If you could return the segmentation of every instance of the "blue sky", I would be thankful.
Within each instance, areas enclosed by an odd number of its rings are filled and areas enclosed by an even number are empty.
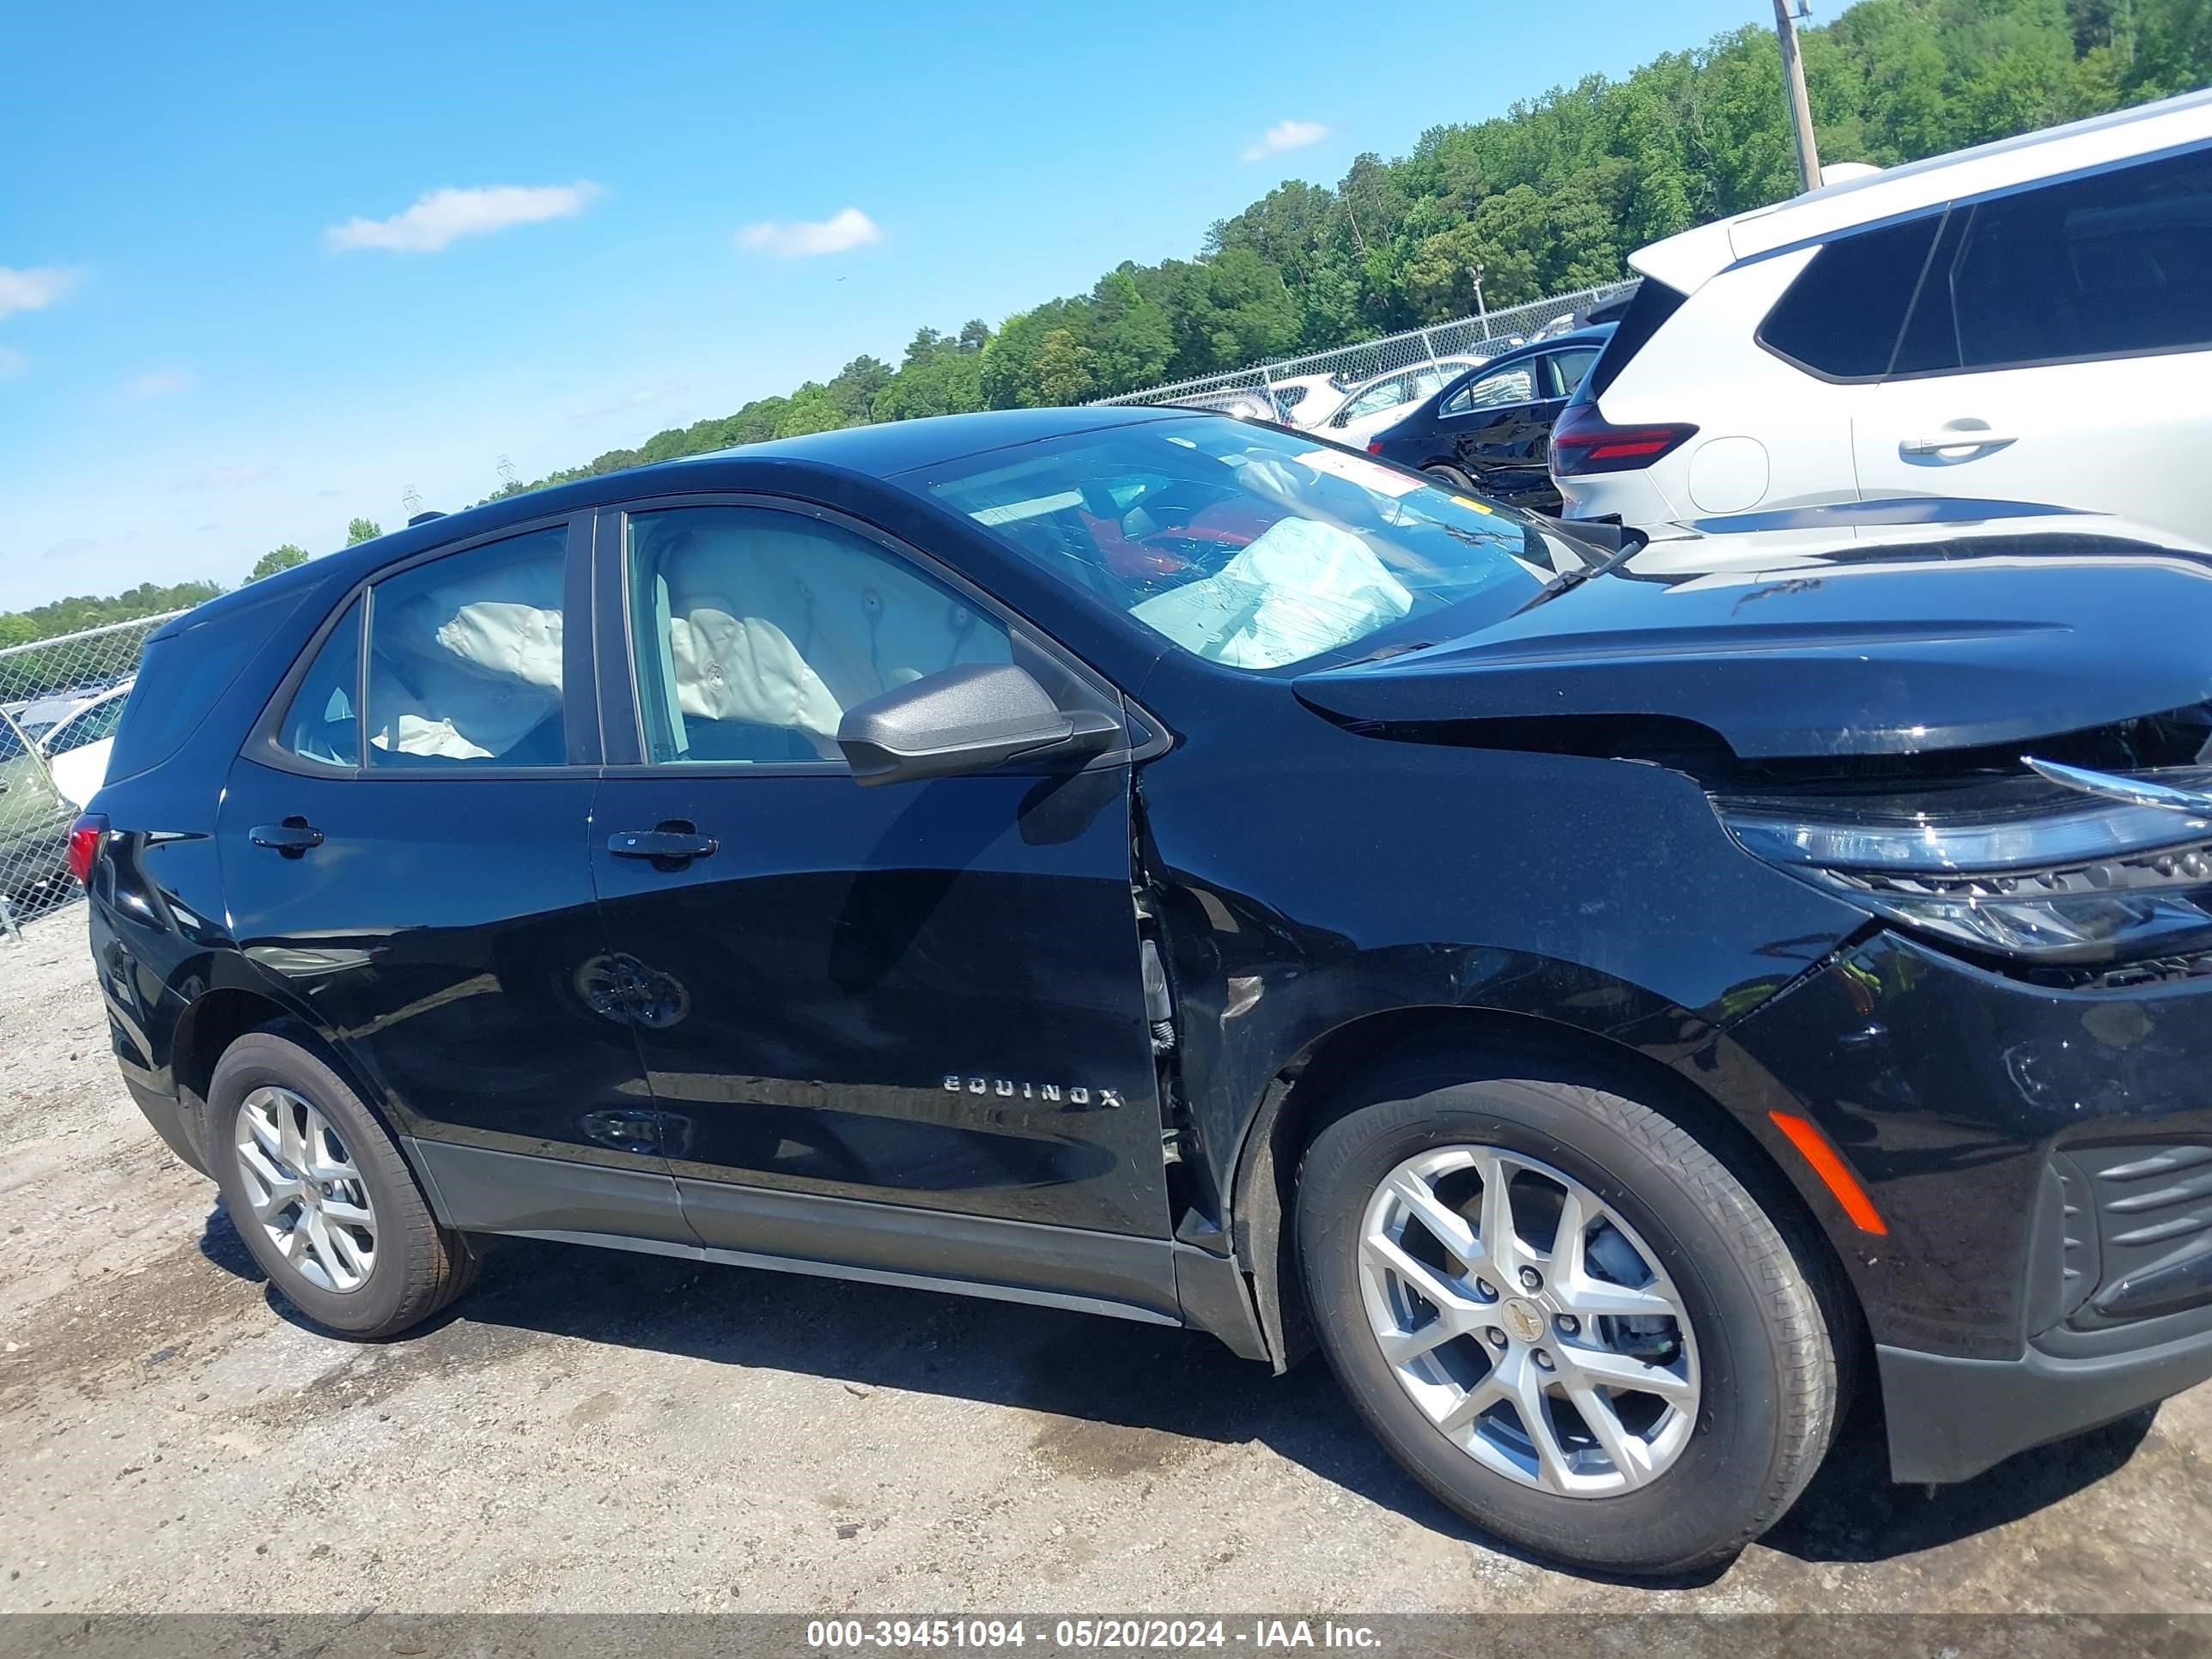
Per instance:
[[[894,361],[919,324],[951,329],[1087,287],[1115,262],[1194,253],[1207,227],[1288,176],[1333,183],[1359,150],[1403,155],[1431,125],[1479,119],[1594,70],[1614,75],[1767,13],[1759,0],[1388,9],[1295,0],[1204,4],[591,6],[544,0],[526,7],[34,7],[10,14],[9,97],[0,102],[0,608],[203,575],[230,583],[279,541],[327,550],[356,513],[396,526],[410,485],[428,506],[460,507],[494,489],[502,453],[526,478],[833,372],[862,350]]]

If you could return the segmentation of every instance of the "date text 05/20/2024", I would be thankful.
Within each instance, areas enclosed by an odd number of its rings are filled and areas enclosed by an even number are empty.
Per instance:
[[[850,1619],[810,1621],[806,1632],[806,1647],[822,1652],[868,1649],[1023,1649],[1033,1644],[1054,1650],[1165,1650],[1242,1647],[1263,1650],[1308,1648],[1369,1650],[1380,1644],[1370,1626],[1298,1619],[1255,1619],[1241,1627],[1220,1619],[1059,1619],[1048,1626],[1020,1620],[946,1618],[892,1620]]]

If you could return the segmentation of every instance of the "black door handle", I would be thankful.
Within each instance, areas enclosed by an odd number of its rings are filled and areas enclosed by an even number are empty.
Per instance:
[[[649,830],[621,831],[610,836],[607,850],[615,856],[649,860],[658,864],[679,865],[714,854],[720,844],[715,838],[698,833],[690,823],[670,822]]]
[[[324,842],[324,833],[307,823],[302,817],[292,817],[277,824],[256,825],[248,834],[253,845],[276,850],[289,857],[296,858]]]

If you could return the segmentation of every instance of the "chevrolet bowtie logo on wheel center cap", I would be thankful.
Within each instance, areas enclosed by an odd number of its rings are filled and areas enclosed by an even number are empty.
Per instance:
[[[1502,1321],[1511,1335],[1524,1342],[1534,1342],[1544,1336],[1546,1327],[1545,1316],[1536,1304],[1524,1298],[1512,1297],[1504,1301],[1501,1309]]]

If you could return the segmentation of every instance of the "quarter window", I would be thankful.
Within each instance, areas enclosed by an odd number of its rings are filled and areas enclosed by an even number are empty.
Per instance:
[[[759,508],[703,507],[635,514],[629,521],[629,586],[635,688],[649,759],[659,763],[844,763],[834,739],[845,711],[878,695],[957,665],[1014,660],[1007,629],[950,590],[857,532],[805,516]]]
[[[1598,348],[1586,347],[1553,353],[1546,359],[1554,381],[1549,396],[1562,398],[1571,397],[1597,358]]]
[[[1875,379],[1887,374],[1942,221],[1940,214],[1843,237],[1821,247],[1771,309],[1757,336],[1769,349],[1820,374],[1839,380]]]
[[[276,737],[283,749],[303,759],[349,768],[360,765],[359,676],[362,605],[356,599],[325,640],[293,697]]]
[[[560,766],[567,761],[562,696],[565,526],[556,526],[441,558],[391,577],[371,590],[364,754],[370,768]]]

